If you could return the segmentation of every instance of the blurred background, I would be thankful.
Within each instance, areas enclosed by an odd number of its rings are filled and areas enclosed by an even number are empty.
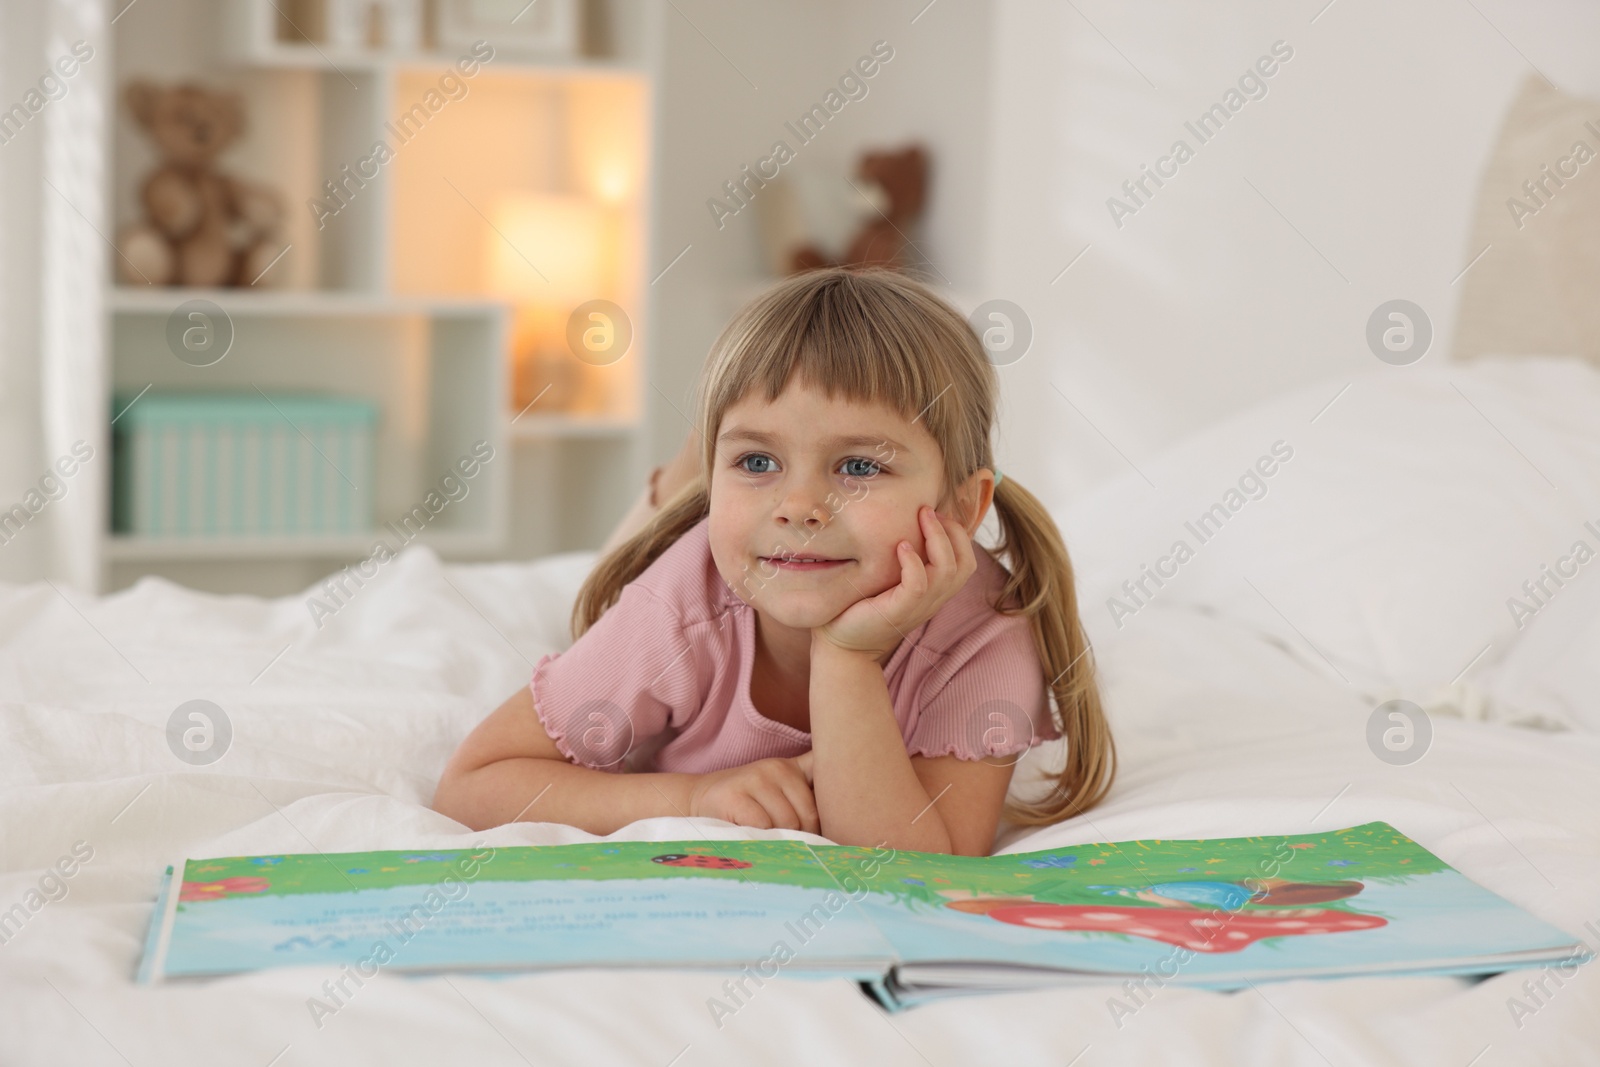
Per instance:
[[[340,568],[420,540],[448,559],[520,559],[597,546],[688,431],[695,385],[709,345],[735,308],[786,272],[823,262],[885,262],[922,276],[990,338],[1003,385],[998,465],[1058,511],[1160,448],[1267,396],[1379,364],[1368,324],[1389,301],[1408,301],[1394,325],[1431,361],[1496,351],[1595,353],[1595,332],[1556,311],[1595,304],[1581,270],[1552,288],[1537,270],[1540,242],[1565,242],[1566,263],[1600,261],[1593,230],[1575,229],[1580,191],[1600,142],[1600,7],[1571,0],[1524,6],[1507,0],[1158,3],[1022,0],[659,0],[9,0],[0,37],[0,580],[53,579],[104,592],[154,573],[217,592],[286,593]],[[1560,131],[1530,144],[1514,113],[1560,121]]]

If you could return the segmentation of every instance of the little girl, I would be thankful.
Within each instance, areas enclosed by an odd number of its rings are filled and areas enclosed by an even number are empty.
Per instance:
[[[922,285],[889,270],[825,269],[794,276],[765,292],[735,316],[710,351],[697,402],[699,470],[634,532],[602,554],[573,607],[573,646],[540,659],[530,680],[465,738],[440,778],[434,807],[476,829],[519,820],[562,822],[601,835],[648,816],[701,816],[753,827],[805,830],[844,844],[987,856],[1000,819],[1041,826],[1093,808],[1110,788],[1116,762],[1076,604],[1072,569],[1058,528],[1035,496],[994,472],[990,449],[998,378],[968,322]],[[1015,763],[1035,743],[1066,737],[1065,764],[1043,800],[1003,811]],[[1006,566],[971,539],[994,503]]]

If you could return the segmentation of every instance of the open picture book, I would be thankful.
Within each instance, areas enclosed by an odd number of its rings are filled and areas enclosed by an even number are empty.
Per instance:
[[[384,972],[504,971],[585,967],[710,969],[730,972],[710,1010],[734,1012],[765,983],[781,976],[849,977],[891,1012],[944,996],[1075,983],[1133,982],[1147,994],[1168,983],[1230,990],[1260,981],[1369,975],[1489,973],[1568,959],[1586,952],[1576,939],[1472,882],[1387,823],[1375,822],[1326,833],[1203,840],[1150,840],[1087,844],[984,858],[783,841],[620,842],[416,852],[320,853],[189,859],[167,869],[138,976],[141,982],[199,978],[298,964],[340,971],[326,1010],[338,1010],[338,993]]]

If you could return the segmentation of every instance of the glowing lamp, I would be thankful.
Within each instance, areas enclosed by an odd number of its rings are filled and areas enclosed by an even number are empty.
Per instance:
[[[584,387],[587,381],[586,366],[566,350],[566,318],[577,305],[609,295],[615,258],[614,212],[609,206],[584,197],[528,192],[504,194],[493,203],[486,258],[487,288],[494,295],[515,305],[513,336],[513,403],[519,410],[539,395],[541,411],[586,410],[602,406]]]

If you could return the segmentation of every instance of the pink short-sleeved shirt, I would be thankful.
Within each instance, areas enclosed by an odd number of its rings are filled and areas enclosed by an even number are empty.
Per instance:
[[[749,697],[757,611],[738,597],[717,571],[709,546],[708,519],[701,520],[623,589],[617,601],[566,652],[545,654],[536,665],[530,683],[537,714],[561,753],[579,764],[598,769],[706,773],[772,757],[796,757],[812,748],[812,735],[761,715]],[[1061,736],[1052,719],[1044,672],[1027,618],[994,610],[1007,573],[982,546],[974,545],[977,569],[957,594],[903,640],[884,667],[890,699],[908,754],[934,757],[951,754],[967,759],[1009,755]]]

